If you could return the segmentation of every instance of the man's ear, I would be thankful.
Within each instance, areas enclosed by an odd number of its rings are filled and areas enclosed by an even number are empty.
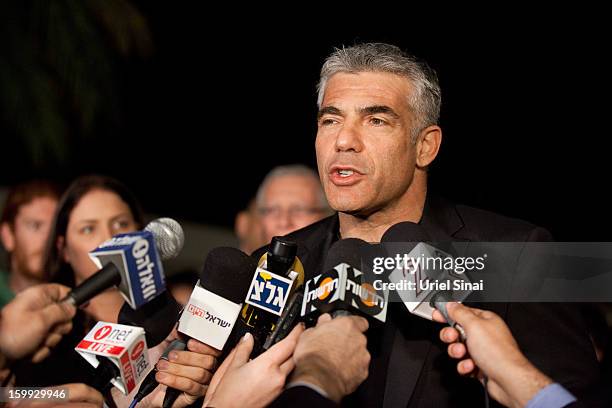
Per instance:
[[[3,246],[8,253],[14,252],[15,247],[15,237],[11,227],[8,222],[4,222],[0,224],[0,237]]]
[[[426,128],[421,131],[418,137],[416,145],[416,165],[420,168],[425,168],[430,165],[438,154],[442,139],[442,131],[440,127],[434,125]]]
[[[56,244],[58,252],[61,257],[64,261],[64,262],[69,263],[69,257],[66,250],[65,249],[65,237],[63,236],[58,236],[57,239]]]

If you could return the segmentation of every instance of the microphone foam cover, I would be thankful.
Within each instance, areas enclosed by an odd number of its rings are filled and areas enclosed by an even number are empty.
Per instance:
[[[337,241],[333,244],[328,251],[324,265],[324,272],[342,263],[348,264],[357,269],[361,269],[361,264],[364,253],[370,245],[366,242],[357,238],[348,238]]]
[[[410,222],[400,222],[390,227],[383,235],[380,242],[424,242],[431,241],[430,237],[422,226],[418,224]]]
[[[202,270],[200,276],[200,284],[203,288],[220,296],[234,303],[242,303],[245,298],[257,266],[257,261],[253,258],[238,249],[230,247],[219,247],[211,250],[207,256]]]

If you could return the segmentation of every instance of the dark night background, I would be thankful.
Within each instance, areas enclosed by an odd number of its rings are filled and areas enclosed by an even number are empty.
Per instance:
[[[101,89],[105,113],[96,117],[86,134],[81,134],[74,100],[68,100],[61,81],[55,83],[68,131],[50,143],[23,138],[6,108],[12,99],[3,97],[0,185],[8,185],[30,177],[44,175],[66,182],[78,175],[90,172],[106,173],[125,181],[137,194],[148,211],[230,228],[236,212],[243,208],[268,170],[279,164],[301,162],[316,167],[314,149],[316,104],[315,87],[321,62],[337,46],[365,41],[391,42],[429,61],[439,74],[443,93],[442,126],[445,134],[441,152],[431,171],[430,186],[453,200],[527,220],[549,228],[559,241],[609,240],[610,221],[607,188],[610,163],[608,158],[609,24],[603,24],[597,10],[565,10],[565,14],[498,11],[483,19],[465,10],[467,17],[439,16],[437,10],[389,17],[395,10],[363,10],[361,19],[321,10],[306,19],[300,11],[278,10],[266,17],[239,18],[228,12],[220,13],[198,3],[131,2],[147,24],[150,35],[150,51],[142,53],[112,53],[108,34],[99,35],[103,52],[112,67],[109,83],[92,79],[93,89]],[[3,45],[9,68],[29,46],[35,62],[47,72],[62,69],[62,59],[58,57],[49,69],[49,55],[59,51],[49,36],[44,13],[36,17],[24,3],[5,7],[4,20]],[[88,54],[92,43],[82,43],[76,54]],[[90,60],[88,70],[104,66],[99,60]],[[60,28],[67,15],[47,24]],[[22,39],[17,35],[22,22],[28,27]],[[12,81],[11,71],[7,69],[3,80]],[[73,42],[82,37],[66,35]],[[284,11],[288,17],[273,17]]]

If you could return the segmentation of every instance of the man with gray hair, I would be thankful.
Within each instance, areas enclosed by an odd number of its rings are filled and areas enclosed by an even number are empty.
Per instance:
[[[298,243],[298,256],[304,265],[307,280],[321,273],[328,250],[337,239],[357,238],[370,242],[379,242],[389,227],[401,222],[419,223],[434,242],[466,241],[517,242],[550,240],[550,233],[529,223],[437,198],[428,191],[427,170],[437,156],[442,140],[442,131],[438,123],[442,95],[436,74],[427,64],[389,44],[369,43],[335,50],[323,64],[318,91],[318,129],[315,145],[319,173],[329,205],[338,213],[287,236]],[[368,345],[372,358],[367,379],[356,391],[342,401],[349,406],[416,407],[484,407],[483,393],[479,383],[458,377],[437,336],[439,329],[434,323],[408,313],[403,304],[391,302],[384,327],[368,331]],[[529,303],[481,304],[479,308],[492,310],[504,318],[524,354],[543,372],[581,399],[599,379],[597,362],[580,310],[570,305]],[[306,401],[318,401],[312,388],[328,395],[339,395],[337,388],[347,390],[351,388],[342,385],[343,371],[359,356],[339,355],[326,359],[319,376],[314,368],[307,378],[293,375],[287,382],[291,385],[278,401],[306,406]],[[316,351],[302,357],[305,361],[317,359]],[[255,256],[263,254],[263,247]]]
[[[279,166],[273,169],[266,175],[257,192],[256,199],[256,206],[261,227],[261,242],[268,244],[274,236],[282,236],[309,225],[317,221],[331,213],[317,173],[308,167],[300,164]]]

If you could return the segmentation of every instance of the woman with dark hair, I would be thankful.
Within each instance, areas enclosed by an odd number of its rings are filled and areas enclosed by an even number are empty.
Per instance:
[[[97,268],[89,257],[89,252],[116,234],[135,231],[143,227],[143,216],[141,208],[134,196],[125,186],[116,180],[104,176],[93,175],[80,177],[71,184],[60,201],[50,236],[44,266],[50,281],[60,283],[70,287],[76,286],[96,272]],[[114,322],[124,301],[118,290],[114,288],[108,290],[92,299],[84,311],[95,320]]]
[[[74,287],[98,271],[88,253],[116,234],[131,232],[143,227],[143,217],[141,209],[131,192],[122,184],[116,180],[103,176],[92,175],[78,178],[68,187],[59,203],[50,235],[44,266],[50,281]],[[124,301],[119,291],[114,287],[89,300],[87,305],[79,310],[73,321],[73,329],[60,343],[46,360],[39,364],[27,363],[16,368],[16,384],[22,386],[46,386],[70,383],[80,383],[93,384],[94,369],[73,349],[97,321],[116,322],[119,311]],[[189,340],[188,351],[177,352],[180,363],[170,362],[159,368],[158,378],[161,384],[170,385],[187,392],[177,402],[192,402],[204,393],[207,383],[212,375],[209,371],[215,364],[214,357],[217,353],[195,340]],[[149,399],[154,405],[161,404],[163,393],[160,386],[157,391],[158,397]],[[161,352],[155,349],[150,355],[150,361],[156,361]],[[163,342],[158,348],[166,347]]]

